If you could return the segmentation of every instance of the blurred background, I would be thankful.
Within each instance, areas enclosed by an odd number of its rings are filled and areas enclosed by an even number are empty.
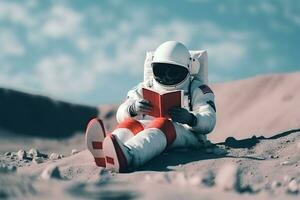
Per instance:
[[[299,70],[300,18],[300,2],[291,0],[271,1],[198,0],[174,1],[148,1],[134,0],[130,1],[116,0],[103,1],[65,0],[50,1],[26,0],[27,1],[0,0],[0,87],[11,88],[33,93],[41,94],[72,102],[92,105],[118,103],[124,98],[128,90],[143,79],[143,64],[146,51],[155,49],[158,45],[167,40],[177,40],[183,42],[190,49],[207,49],[209,54],[209,75],[212,83],[229,81],[249,77],[260,74],[286,72]]]

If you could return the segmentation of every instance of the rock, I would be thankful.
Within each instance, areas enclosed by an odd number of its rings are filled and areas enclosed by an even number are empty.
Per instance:
[[[37,150],[37,149],[33,148],[28,151],[28,154],[31,158],[38,157],[42,154]]]
[[[275,156],[273,155],[269,155],[270,160],[271,159],[275,159]]]
[[[292,164],[288,161],[284,161],[279,164],[281,165],[288,165]]]
[[[297,194],[299,192],[299,188],[296,180],[294,179],[290,181],[288,185],[287,192],[293,194]]]
[[[7,152],[3,155],[8,156],[12,155],[11,154],[11,152]]]
[[[11,152],[10,158],[12,159],[18,156],[17,155],[15,152]]]
[[[217,186],[218,187],[224,190],[233,190],[240,191],[241,189],[241,172],[240,168],[236,165],[232,164],[226,164],[220,169],[216,177],[215,182]]]
[[[277,155],[269,155],[270,160],[271,159],[276,159],[280,157]]]
[[[62,156],[56,153],[52,153],[49,158],[52,160],[55,160],[63,158],[62,157]]]
[[[34,156],[33,161],[35,164],[39,164],[44,162],[44,159],[41,157],[35,157]]]
[[[215,155],[225,155],[227,153],[226,150],[218,147],[214,148],[213,147],[212,153]]]
[[[0,173],[11,173],[16,171],[17,167],[15,166],[10,166],[3,164],[1,165],[0,166]]]
[[[80,152],[76,149],[74,149],[71,151],[71,155],[75,155],[76,154]]]
[[[270,186],[271,186],[271,189],[274,190],[282,185],[281,184],[281,183],[277,181],[273,181]]]
[[[22,149],[20,149],[17,153],[18,159],[21,160],[25,159],[27,156],[26,151],[25,151]]]
[[[54,165],[50,165],[46,167],[41,174],[41,178],[45,180],[54,179],[52,178],[57,179],[61,179],[61,176],[60,171],[58,166]]]
[[[202,180],[201,180],[203,184],[209,187],[213,186],[215,183],[215,176],[213,172],[212,171],[208,171],[202,174]]]
[[[13,172],[17,171],[17,167],[15,166],[8,166],[7,168],[9,172]]]

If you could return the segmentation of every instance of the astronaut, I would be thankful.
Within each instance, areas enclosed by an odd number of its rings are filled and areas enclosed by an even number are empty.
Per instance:
[[[117,127],[110,133],[106,133],[101,119],[94,119],[89,122],[86,133],[86,141],[87,147],[94,157],[97,166],[104,167],[117,172],[125,172],[132,169],[137,168],[169,148],[187,147],[202,148],[207,141],[206,135],[214,129],[216,122],[216,110],[214,102],[214,93],[208,86],[200,82],[194,83],[191,73],[191,55],[187,48],[180,42],[173,41],[169,41],[160,45],[154,53],[151,63],[153,74],[153,78],[148,81],[144,81],[128,92],[126,100],[119,106],[116,116],[118,123]],[[183,107],[174,107],[169,110],[169,114],[170,118],[156,118],[146,115],[151,111],[152,107],[151,103],[143,98],[142,90],[144,86],[156,91],[162,91],[183,90],[185,102]]]

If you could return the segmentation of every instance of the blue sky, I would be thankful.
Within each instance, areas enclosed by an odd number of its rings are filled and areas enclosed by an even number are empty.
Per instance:
[[[42,94],[69,101],[93,105],[119,102],[124,98],[128,90],[143,79],[143,64],[146,51],[153,50],[161,43],[168,40],[177,40],[183,42],[190,49],[207,49],[209,54],[209,78],[212,83],[235,80],[262,74],[296,71],[300,69],[299,63],[300,25],[300,2],[291,0],[273,1],[194,0],[184,1],[175,0],[163,1],[146,1],[136,0],[128,1],[116,0],[102,1],[66,0],[48,1],[28,0],[24,1],[0,0],[0,87],[7,87],[35,93]]]

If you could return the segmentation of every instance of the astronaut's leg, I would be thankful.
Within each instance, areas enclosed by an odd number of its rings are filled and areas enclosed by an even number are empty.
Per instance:
[[[206,135],[203,135],[195,133],[189,130],[186,126],[179,123],[173,122],[176,132],[176,138],[172,144],[169,148],[200,148],[204,147],[205,143],[207,142],[207,138]]]
[[[156,118],[148,125],[146,129],[142,131],[137,135],[133,137],[123,144],[118,138],[113,135],[110,135],[106,137],[103,143],[104,154],[106,158],[106,167],[113,170],[122,172],[127,170],[130,166],[135,167],[140,166],[154,157],[160,154],[169,146],[173,143],[176,137],[175,129],[173,123],[169,120],[165,118]]]
[[[103,152],[103,141],[107,134],[106,134],[102,120],[100,119],[95,118],[90,121],[87,127],[86,134],[86,144],[88,149],[92,154],[94,157],[97,166],[104,167],[106,166],[106,164]],[[116,127],[112,133],[114,135],[123,142],[127,141],[129,139],[141,131],[145,129],[142,123],[136,120],[132,119],[129,118],[121,123]]]
[[[140,132],[144,130],[144,123],[141,122],[131,118],[129,118],[117,125],[117,127],[110,133],[116,136],[120,141],[124,143],[125,142]]]

